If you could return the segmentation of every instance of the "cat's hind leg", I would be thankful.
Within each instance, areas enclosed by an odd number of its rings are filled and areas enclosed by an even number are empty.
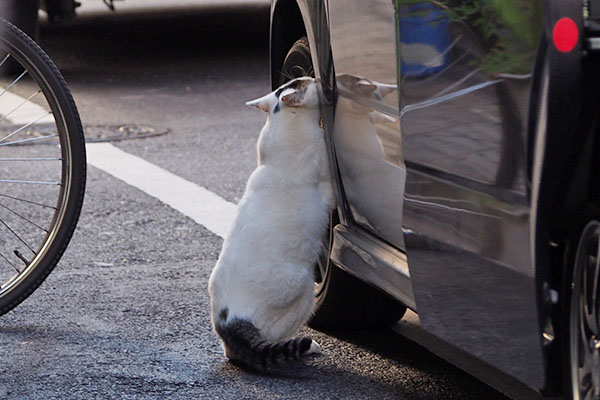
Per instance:
[[[285,274],[277,283],[276,287],[271,287],[270,296],[264,296],[265,300],[261,305],[260,312],[254,314],[254,321],[266,339],[277,342],[295,335],[302,325],[306,323],[314,307],[314,286],[312,272],[302,268],[290,269],[294,272]]]
[[[261,289],[266,306],[275,309],[285,309],[297,302],[299,298],[306,296],[307,287],[309,287],[311,294],[313,289],[313,276],[312,270],[301,265],[290,263],[282,263],[274,273],[278,279],[271,279],[261,282]]]

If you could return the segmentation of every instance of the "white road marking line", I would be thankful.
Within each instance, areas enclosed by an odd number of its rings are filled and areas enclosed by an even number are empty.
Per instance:
[[[86,145],[88,164],[100,169],[156,198],[192,219],[220,237],[224,238],[235,216],[236,205],[227,201],[203,187],[188,181],[136,156],[130,154],[108,143],[91,143]]]
[[[86,145],[88,164],[100,169],[151,196],[156,198],[202,225],[215,234],[224,238],[235,216],[237,206],[205,188],[182,178],[136,156],[130,154],[108,143],[91,143]],[[5,92],[0,98],[0,116],[10,113],[6,120],[15,124],[28,124],[48,112],[44,108],[13,93]],[[49,122],[55,123],[51,114],[35,123],[39,124]],[[4,89],[0,88],[0,94]]]
[[[48,110],[39,105],[8,91],[4,92],[4,88],[0,87],[0,93],[3,93],[0,99],[0,118],[10,114],[6,119],[15,124],[24,125],[48,113]],[[54,123],[54,118],[52,114],[49,114],[44,117],[37,122],[38,124],[47,123]]]

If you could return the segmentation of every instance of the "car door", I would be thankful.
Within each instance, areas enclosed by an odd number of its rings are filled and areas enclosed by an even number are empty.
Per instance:
[[[439,337],[535,387],[544,386],[544,362],[536,295],[538,291],[533,260],[532,230],[533,226],[527,162],[530,95],[542,29],[542,1],[449,1],[416,3],[410,0],[397,0],[397,23],[400,40],[400,113],[403,153],[407,170],[403,219],[408,263],[421,325]]]
[[[330,0],[328,4],[332,51],[339,95],[335,115],[334,142],[343,186],[355,225],[406,252],[415,299],[422,328],[533,386],[541,387],[544,382],[544,362],[537,308],[537,292],[530,234],[532,226],[527,166],[529,103],[537,50],[542,28],[542,1],[442,1],[386,0],[364,1]]]

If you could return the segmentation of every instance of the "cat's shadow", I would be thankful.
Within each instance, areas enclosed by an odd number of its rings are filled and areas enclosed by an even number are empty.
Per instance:
[[[309,335],[321,343],[329,344],[321,353],[309,355],[301,360],[283,363],[273,367],[266,371],[260,371],[236,360],[228,360],[223,362],[223,369],[229,370],[234,369],[253,376],[270,377],[294,379],[313,379],[318,370],[327,369],[334,369],[339,366],[336,353],[342,346],[332,346],[332,338],[357,347],[397,365],[405,365],[426,373],[437,374],[442,370],[446,373],[463,375],[467,378],[474,379],[451,364],[440,358],[420,345],[392,330],[387,328],[359,329],[350,329],[342,331],[318,331],[305,327],[299,334]],[[341,373],[348,373],[348,369],[344,369]]]
[[[323,398],[341,398],[340,393],[352,393],[352,398],[373,398],[377,396],[420,400],[437,398],[452,399],[472,399],[507,400],[503,395],[435,355],[420,345],[389,329],[355,330],[323,333],[305,327],[299,334],[309,335],[322,345],[322,353],[277,366],[267,373],[260,372],[234,362],[224,360],[211,368],[210,381],[229,382],[228,393],[246,397],[249,386],[253,389],[252,394],[279,393],[282,387],[293,387],[301,393],[320,393]],[[424,385],[429,388],[423,392]]]
[[[306,364],[306,361],[322,358],[324,355],[322,353],[308,355],[302,360],[288,362],[269,369],[265,371],[261,371],[251,367],[244,363],[237,360],[225,360],[223,368],[235,368],[248,375],[259,377],[269,377],[287,380],[288,379],[299,381],[313,379],[314,370],[314,366]]]

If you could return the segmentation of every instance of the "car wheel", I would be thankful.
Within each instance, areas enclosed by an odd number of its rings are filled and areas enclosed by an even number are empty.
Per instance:
[[[593,219],[585,227],[581,233],[575,253],[571,277],[568,282],[566,297],[569,302],[566,309],[568,316],[566,351],[566,372],[565,380],[570,383],[570,395],[573,400],[588,399],[595,399],[600,397],[600,272],[600,221]]]
[[[279,85],[280,85],[292,79],[305,76],[315,77],[314,70],[311,57],[308,39],[306,37],[302,37],[294,43],[288,52],[284,60],[280,74],[279,81]]]
[[[372,286],[368,285],[334,265],[329,258],[333,241],[333,229],[339,222],[337,211],[331,211],[329,228],[324,238],[321,254],[315,266],[315,297],[316,303],[314,312],[309,322],[310,326],[316,329],[332,331],[332,330],[354,328],[377,325],[390,325],[401,319],[407,308]],[[294,78],[304,76],[314,76],[314,72],[310,50],[309,43],[306,37],[302,37],[294,43],[286,55],[282,67],[279,80],[280,85]]]

